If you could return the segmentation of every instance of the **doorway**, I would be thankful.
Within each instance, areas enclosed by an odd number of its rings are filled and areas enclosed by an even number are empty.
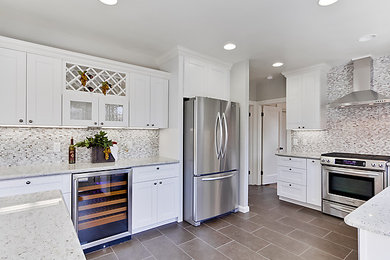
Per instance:
[[[250,103],[249,128],[249,185],[263,185],[272,184],[277,182],[277,158],[276,153],[287,150],[286,110],[285,99],[274,103],[265,101],[259,102]]]

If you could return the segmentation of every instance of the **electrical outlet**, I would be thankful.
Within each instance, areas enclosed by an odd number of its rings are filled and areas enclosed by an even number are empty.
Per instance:
[[[293,145],[298,145],[298,139],[297,138],[293,138]]]
[[[61,146],[59,142],[54,142],[53,145],[53,152],[60,152],[61,148]]]

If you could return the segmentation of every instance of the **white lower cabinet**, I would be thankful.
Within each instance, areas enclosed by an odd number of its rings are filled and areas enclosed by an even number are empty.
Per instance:
[[[278,161],[278,176],[277,189],[278,195],[283,199],[291,200],[290,203],[295,201],[316,209],[319,210],[321,207],[321,165],[319,160],[302,158],[286,157],[279,156]]]
[[[176,221],[179,214],[178,199],[179,190],[178,175],[178,167],[175,163],[174,165],[165,165],[149,167],[133,168],[132,204],[132,232],[137,233],[166,223]]]
[[[69,213],[70,211],[70,205],[71,183],[71,174],[63,174],[61,175],[55,175],[38,177],[24,178],[0,181],[0,197],[4,197],[38,192],[54,190],[61,190],[65,203],[68,208]]]

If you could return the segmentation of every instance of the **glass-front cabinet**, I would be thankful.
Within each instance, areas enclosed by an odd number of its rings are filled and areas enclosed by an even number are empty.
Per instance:
[[[127,237],[131,235],[131,214],[129,210],[131,207],[131,179],[131,170],[123,169],[125,170],[119,170],[96,172],[81,174],[73,174],[73,190],[72,219],[81,244],[84,249],[103,244],[121,238]]]
[[[128,114],[129,112],[128,103],[129,98],[127,94],[127,73],[119,72],[71,63],[65,63],[65,89],[63,95],[63,124],[71,126],[101,126],[124,127],[128,126]]]

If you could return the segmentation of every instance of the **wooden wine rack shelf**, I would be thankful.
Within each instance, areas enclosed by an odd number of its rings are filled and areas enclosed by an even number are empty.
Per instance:
[[[127,207],[122,207],[118,208],[110,210],[100,212],[86,215],[82,216],[79,217],[79,221],[81,221],[94,218],[100,217],[117,213],[122,212],[123,212],[127,211]]]
[[[99,220],[94,220],[82,223],[80,223],[78,227],[80,231],[81,230],[103,225],[110,223],[119,221],[123,220],[127,218],[127,214],[125,213],[120,213],[122,214],[118,214],[104,218],[98,219]]]
[[[82,192],[87,191],[99,189],[113,187],[125,185],[127,184],[127,181],[121,181],[119,182],[114,182],[105,184],[93,185],[89,186],[81,187],[78,188],[78,192]]]
[[[90,200],[93,199],[105,197],[108,197],[118,195],[125,194],[128,192],[125,190],[120,190],[111,192],[103,193],[102,193],[90,195],[80,195],[78,199],[80,201]]]
[[[79,206],[79,211],[91,209],[101,207],[112,205],[124,203],[128,202],[126,198],[122,198],[124,199],[119,199],[115,200],[107,201],[99,203],[90,204],[83,206]]]

